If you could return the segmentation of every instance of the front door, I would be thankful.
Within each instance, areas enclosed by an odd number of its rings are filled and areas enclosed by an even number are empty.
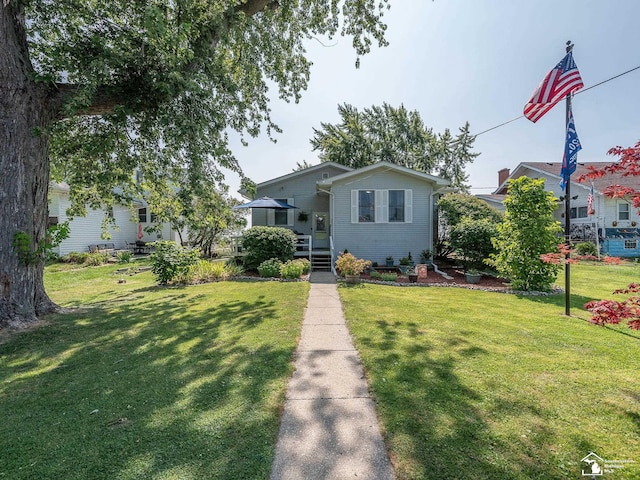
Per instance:
[[[328,213],[324,212],[313,212],[313,249],[329,249],[329,222]]]

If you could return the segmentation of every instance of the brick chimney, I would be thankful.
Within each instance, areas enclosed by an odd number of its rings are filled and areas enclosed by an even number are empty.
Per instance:
[[[498,187],[500,186],[506,181],[510,174],[510,169],[506,168],[504,168],[498,171]]]

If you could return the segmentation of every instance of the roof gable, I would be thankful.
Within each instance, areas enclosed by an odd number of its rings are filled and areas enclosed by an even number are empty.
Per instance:
[[[318,186],[330,187],[333,183],[368,174],[373,174],[380,170],[384,172],[389,171],[393,171],[402,174],[411,176],[427,182],[434,183],[439,186],[446,186],[450,185],[450,181],[443,178],[421,172],[402,166],[385,161],[381,161],[370,165],[319,181]]]
[[[562,162],[521,162],[514,170],[504,182],[495,190],[494,194],[503,194],[507,192],[508,180],[523,176],[522,171],[525,168],[556,178],[559,182],[561,178],[560,174],[562,166]],[[637,187],[638,181],[637,177],[629,176],[624,176],[620,173],[603,176],[593,180],[594,190],[599,193],[608,186],[616,184],[622,186]],[[593,162],[581,163],[579,162],[576,167],[576,171],[571,175],[571,184],[590,189],[591,181],[580,183],[575,180],[581,175],[589,173],[589,167],[599,169],[616,162]]]
[[[344,170],[344,172],[349,172],[353,170],[352,168],[333,162],[324,162],[317,165],[312,166],[305,169],[295,171],[291,173],[262,182],[256,185],[257,188],[261,188],[277,183],[283,182],[287,182],[297,177],[318,171],[329,167],[333,167],[339,169]]]

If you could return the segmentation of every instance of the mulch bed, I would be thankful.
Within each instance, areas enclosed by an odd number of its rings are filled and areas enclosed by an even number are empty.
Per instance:
[[[421,279],[416,283],[426,285],[438,285],[465,286],[471,288],[499,290],[509,290],[508,281],[488,275],[482,275],[479,283],[475,284],[468,283],[463,270],[456,268],[441,268],[439,269],[453,279],[448,279],[432,270],[429,271],[426,279]],[[403,275],[399,275],[397,281],[393,283],[406,284],[411,283],[408,277]],[[370,276],[366,274],[362,274],[361,279],[367,281],[373,281]]]

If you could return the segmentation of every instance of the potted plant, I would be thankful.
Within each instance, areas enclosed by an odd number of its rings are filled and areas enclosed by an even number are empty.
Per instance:
[[[340,272],[341,275],[344,276],[347,283],[358,283],[360,274],[371,265],[370,261],[362,259],[358,259],[350,253],[343,253],[337,258],[335,265]]]
[[[394,265],[394,260],[392,256],[387,256],[385,260],[386,264],[386,267],[393,267]]]
[[[475,269],[470,269],[465,272],[465,275],[467,283],[475,284],[479,283],[480,280],[482,276],[482,273]]]
[[[402,257],[399,261],[399,268],[402,274],[405,274],[408,270],[410,265],[410,261],[408,257]]]
[[[420,263],[428,265],[432,265],[432,251],[428,248],[423,250],[420,254]]]

